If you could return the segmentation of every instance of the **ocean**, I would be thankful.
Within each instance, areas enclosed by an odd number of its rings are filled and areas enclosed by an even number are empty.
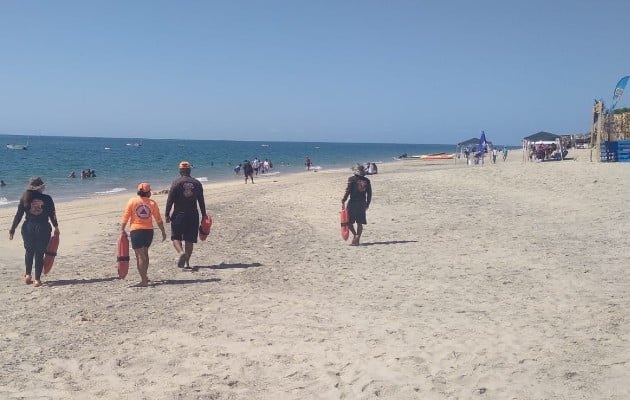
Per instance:
[[[178,162],[188,160],[193,166],[192,175],[203,182],[212,182],[241,179],[235,176],[234,167],[246,159],[271,159],[273,166],[271,173],[279,175],[304,171],[304,160],[308,154],[316,168],[323,169],[351,167],[354,163],[377,162],[388,162],[404,153],[411,155],[455,151],[455,145],[443,144],[388,144],[366,143],[292,142],[207,140],[116,138],[51,136],[22,136],[0,135],[0,177],[7,185],[0,188],[0,207],[15,206],[23,192],[30,177],[41,177],[46,185],[46,192],[52,196],[57,203],[83,198],[90,198],[124,192],[135,193],[138,182],[149,182],[154,190],[168,189],[173,179],[178,177]],[[95,171],[96,178],[80,179],[81,171],[89,168]],[[28,150],[16,150],[7,148],[6,144],[27,144]],[[71,171],[76,172],[77,178],[68,178]]]

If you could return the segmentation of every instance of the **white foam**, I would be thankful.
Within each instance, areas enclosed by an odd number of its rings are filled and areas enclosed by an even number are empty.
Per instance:
[[[108,190],[100,192],[97,192],[95,193],[101,195],[106,194],[112,194],[122,192],[128,190],[125,188],[117,188],[119,187]]]
[[[275,176],[281,173],[278,171],[274,171],[276,172],[271,172],[263,173],[259,174],[258,177]]]
[[[196,179],[201,182],[208,182],[208,178],[206,177],[197,177]]]
[[[1,197],[0,200],[0,206],[4,206],[14,204],[16,204],[20,201],[18,200],[10,201],[6,198],[5,197]]]

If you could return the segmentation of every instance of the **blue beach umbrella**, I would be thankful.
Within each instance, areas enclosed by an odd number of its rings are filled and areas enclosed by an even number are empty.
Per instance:
[[[485,133],[485,131],[482,131],[482,133],[480,137],[478,146],[477,151],[486,153],[487,151],[487,143]]]

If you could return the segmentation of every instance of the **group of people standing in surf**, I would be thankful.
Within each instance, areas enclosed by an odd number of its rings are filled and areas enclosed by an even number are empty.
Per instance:
[[[253,178],[255,175],[268,173],[273,167],[273,162],[269,159],[265,159],[264,161],[260,161],[256,156],[250,161],[246,158],[243,163],[239,163],[234,169],[235,175],[240,177],[241,169],[245,178],[245,182],[247,185],[248,179],[251,180],[251,183],[254,183]]]
[[[207,216],[202,183],[191,176],[192,165],[187,161],[181,161],[178,167],[180,177],[173,181],[169,190],[163,219],[158,205],[151,197],[152,193],[150,184],[144,181],[138,185],[136,195],[128,201],[121,219],[120,229],[124,233],[129,223],[131,246],[135,253],[137,267],[141,281],[135,286],[144,287],[148,286],[149,249],[152,243],[154,234],[154,220],[161,232],[163,242],[167,238],[164,222],[171,224],[171,240],[178,255],[177,264],[178,268],[190,268],[190,261],[199,232],[200,220]],[[18,204],[18,208],[9,231],[9,239],[13,240],[16,229],[24,217],[21,230],[25,251],[25,272],[22,276],[22,282],[38,287],[42,285],[41,277],[44,264],[44,256],[54,228],[55,235],[59,235],[60,231],[54,202],[51,196],[44,194],[45,186],[42,178],[31,178]],[[351,245],[358,246],[363,230],[363,225],[367,223],[366,212],[372,199],[372,188],[363,165],[357,163],[353,168],[353,175],[348,178],[344,194],[342,198],[342,209],[347,209],[349,216],[349,229],[353,236]]]

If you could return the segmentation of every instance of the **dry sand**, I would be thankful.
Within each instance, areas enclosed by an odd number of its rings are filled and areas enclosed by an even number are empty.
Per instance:
[[[194,271],[179,270],[171,243],[155,241],[150,250],[150,288],[132,288],[139,278],[133,260],[127,280],[117,279],[115,257],[119,219],[129,195],[58,204],[61,244],[55,266],[40,289],[22,284],[23,251],[20,233],[10,242],[7,233],[15,209],[0,209],[0,278],[1,284],[0,399],[590,399],[630,399],[630,164],[589,163],[588,150],[575,153],[576,161],[523,163],[518,152],[512,152],[507,162],[474,167],[446,162],[396,162],[379,166],[379,174],[370,178],[375,192],[361,246],[354,248],[340,238],[338,212],[349,169],[258,178],[254,186],[238,181],[206,185],[206,203],[214,222],[208,241],[197,243],[191,262]],[[163,212],[167,196],[155,195]]]

